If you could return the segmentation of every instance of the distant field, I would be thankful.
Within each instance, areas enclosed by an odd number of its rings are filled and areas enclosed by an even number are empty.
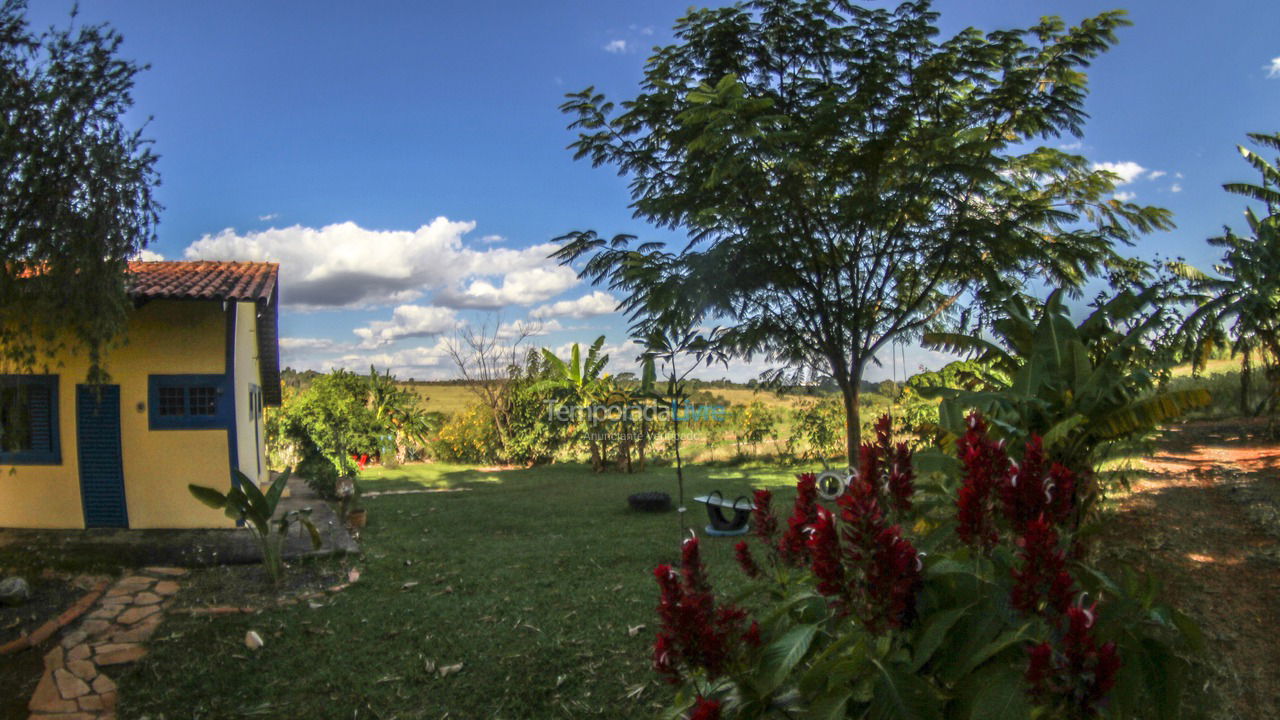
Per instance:
[[[449,414],[459,411],[475,401],[476,397],[462,382],[425,384],[421,383],[401,383],[402,387],[409,389],[425,399],[425,408],[430,411],[437,411]],[[760,401],[770,408],[789,410],[808,402],[813,402],[818,398],[797,394],[780,394],[769,391],[757,391],[744,387],[742,388],[708,388],[707,391],[724,398],[731,405],[749,405],[753,402]]]
[[[442,412],[450,415],[462,410],[467,406],[476,401],[476,397],[466,386],[460,383],[454,384],[432,384],[402,383],[402,386],[418,394],[424,401],[424,409],[428,411]]]

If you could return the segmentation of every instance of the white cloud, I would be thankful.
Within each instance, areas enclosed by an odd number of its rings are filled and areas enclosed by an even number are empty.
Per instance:
[[[462,288],[443,288],[436,296],[438,302],[453,307],[483,309],[496,309],[511,305],[523,305],[541,302],[578,284],[577,274],[570,268],[557,266],[546,268],[532,268],[508,272],[499,286],[486,279],[475,279]]]
[[[1178,193],[1182,191],[1182,187],[1180,183],[1175,183],[1169,188],[1172,193]]]
[[[268,222],[276,219],[279,217],[279,213],[271,213],[259,216],[258,215],[258,220],[265,222]]]
[[[1166,171],[1154,170],[1148,173],[1146,177],[1151,180],[1159,179],[1159,178],[1164,176],[1168,173]]]
[[[434,345],[410,347],[376,353],[350,353],[322,362],[323,369],[342,368],[357,370],[367,369],[371,365],[380,369],[385,369],[400,378],[435,379],[457,378],[458,374],[448,353],[448,339],[442,337],[438,339]]]
[[[1111,172],[1119,176],[1120,178],[1119,184],[1123,185],[1132,182],[1148,170],[1137,163],[1130,161],[1125,161],[1116,163],[1108,162],[1094,163],[1092,167],[1095,170],[1103,170]]]
[[[424,337],[436,336],[451,330],[457,325],[456,315],[452,309],[438,306],[400,305],[393,310],[392,317],[390,321],[373,321],[369,326],[353,329],[354,333],[361,338],[361,347],[368,348],[381,347],[403,338]]]
[[[613,313],[618,303],[617,299],[608,293],[601,291],[595,291],[590,294],[573,300],[564,300],[534,308],[529,313],[530,318],[570,317],[575,318],[582,318]]]
[[[1132,201],[1136,198],[1136,194],[1131,192],[1118,192],[1113,195],[1114,199],[1122,203],[1128,203]]]
[[[1263,68],[1267,70],[1267,78],[1272,79],[1280,79],[1280,56],[1272,59],[1268,65]]]
[[[275,261],[280,263],[282,302],[300,308],[359,307],[410,303],[431,293],[433,305],[492,309],[511,304],[542,303],[576,284],[576,274],[546,257],[558,247],[548,242],[521,249],[497,248],[475,249],[464,247],[461,237],[475,228],[475,223],[439,217],[413,231],[369,230],[348,222],[314,228],[297,225],[241,234],[230,228],[201,238],[184,250],[186,259]]]
[[[627,52],[629,47],[627,41],[623,39],[614,39],[602,47],[605,51],[610,53],[619,54]]]
[[[544,321],[532,320],[534,321],[515,321],[501,324],[496,334],[499,340],[513,340],[523,337],[539,337],[564,330],[563,326],[556,320]]]
[[[1084,144],[1080,141],[1069,142],[1058,146],[1060,150],[1067,152],[1075,151],[1081,149]]]
[[[133,256],[131,260],[147,262],[163,261],[165,259],[162,254],[145,249],[143,249]]]
[[[496,244],[505,242],[506,238],[500,235],[487,235],[480,238],[479,242],[483,244]]]
[[[293,337],[282,337],[278,340],[281,351],[312,350],[321,350],[328,351],[343,348],[348,346],[327,338]]]

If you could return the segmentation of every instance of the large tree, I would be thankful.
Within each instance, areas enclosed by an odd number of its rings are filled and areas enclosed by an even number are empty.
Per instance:
[[[0,260],[0,357],[8,367],[32,369],[66,349],[86,351],[90,362],[90,380],[103,379],[102,350],[123,329],[129,304],[126,292],[126,263],[153,238],[159,207],[151,194],[158,181],[154,166],[156,158],[138,129],[127,129],[124,116],[132,105],[131,89],[141,66],[118,57],[121,35],[106,25],[74,25],[37,33],[30,30],[24,18],[25,0],[4,0],[0,7]]]
[[[888,12],[830,0],[756,0],[727,7],[692,11],[675,26],[677,43],[654,50],[638,96],[617,106],[591,88],[570,96],[564,107],[579,132],[575,154],[629,176],[634,215],[663,229],[687,234],[688,241],[675,246],[620,236],[608,242],[592,231],[569,233],[557,256],[594,281],[617,288],[639,329],[711,319],[731,325],[725,337],[740,355],[762,354],[780,366],[828,376],[843,392],[851,457],[860,440],[859,391],[863,374],[880,349],[956,317],[963,301],[1002,294],[1037,276],[1056,286],[1076,287],[1116,257],[1114,245],[1142,232],[1171,226],[1167,211],[1112,199],[1116,175],[1091,169],[1086,159],[1037,143],[1082,132],[1087,81],[1082,68],[1114,42],[1114,30],[1127,23],[1121,12],[1103,13],[1068,29],[1059,18],[1046,18],[1030,29],[985,33],[970,28],[942,40],[929,2],[907,2]]]

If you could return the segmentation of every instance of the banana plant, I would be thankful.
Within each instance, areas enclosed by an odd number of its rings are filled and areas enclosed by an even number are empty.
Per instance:
[[[544,383],[546,388],[558,391],[570,401],[582,408],[588,408],[603,399],[613,387],[608,374],[603,372],[609,361],[609,356],[601,352],[606,337],[601,335],[592,343],[583,359],[579,344],[574,343],[571,350],[570,359],[566,361],[556,356],[551,350],[544,348],[542,353],[554,377]],[[597,472],[603,471],[606,461],[606,452],[594,413],[587,412],[586,418],[589,427],[587,435],[592,467]]]
[[[1072,322],[1059,289],[1035,312],[1021,299],[1010,299],[992,327],[992,338],[934,332],[924,335],[924,346],[972,355],[988,371],[970,375],[971,388],[919,388],[922,395],[942,398],[939,411],[943,443],[949,446],[964,430],[964,417],[970,409],[981,411],[1016,448],[1031,435],[1039,435],[1052,456],[1075,470],[1094,471],[1123,448],[1123,442],[1140,437],[1195,408],[1206,406],[1212,401],[1206,389],[1164,390],[1159,380],[1173,363],[1172,354],[1151,350],[1172,323],[1162,309],[1161,289],[1155,288],[1121,292],[1104,301],[1078,325]],[[1087,492],[1080,505],[1086,511],[1096,498],[1096,492]]]
[[[262,550],[265,566],[274,584],[278,589],[283,573],[282,545],[292,526],[296,523],[307,530],[314,548],[318,549],[322,544],[320,534],[310,518],[311,508],[287,511],[276,518],[276,510],[290,474],[287,468],[272,482],[265,495],[253,481],[237,470],[233,471],[236,481],[227,493],[189,483],[189,490],[196,499],[214,509],[222,510],[228,518],[248,526]]]
[[[1173,270],[1187,280],[1195,294],[1196,308],[1187,316],[1182,332],[1194,350],[1197,371],[1215,346],[1226,344],[1232,353],[1241,355],[1241,412],[1254,416],[1268,410],[1274,417],[1280,403],[1280,157],[1274,163],[1240,145],[1241,156],[1261,174],[1262,184],[1228,183],[1223,186],[1227,191],[1263,203],[1266,213],[1260,218],[1252,207],[1246,207],[1244,214],[1250,233],[1241,237],[1228,228],[1222,236],[1210,238],[1208,244],[1223,248],[1222,261],[1214,266],[1215,276],[1181,262],[1172,263]],[[1262,363],[1267,389],[1259,404],[1250,404],[1250,383],[1255,359]],[[1261,146],[1280,152],[1280,132],[1273,135],[1249,134],[1250,139]]]

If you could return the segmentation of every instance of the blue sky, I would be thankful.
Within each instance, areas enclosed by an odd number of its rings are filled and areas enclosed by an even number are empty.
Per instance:
[[[599,0],[564,2],[187,2],[82,0],[80,22],[108,21],[124,34],[123,55],[152,65],[137,81],[135,122],[151,117],[147,132],[159,154],[164,210],[153,251],[167,258],[273,259],[282,262],[284,362],[297,368],[389,366],[402,377],[447,377],[452,369],[441,345],[457,323],[541,321],[545,333],[534,341],[557,348],[606,333],[621,371],[635,354],[608,299],[543,258],[549,240],[572,229],[653,234],[630,216],[624,178],[572,159],[565,117],[557,110],[564,93],[593,85],[619,100],[634,94],[650,47],[670,41],[670,28],[688,2]],[[1216,258],[1203,239],[1241,221],[1242,200],[1221,191],[1222,182],[1255,179],[1234,150],[1248,132],[1280,132],[1280,3],[1228,0],[1206,6],[1187,2],[1006,1],[937,3],[945,33],[970,25],[986,30],[1030,25],[1042,14],[1059,14],[1069,21],[1124,6],[1134,23],[1090,71],[1089,124],[1076,152],[1133,178],[1118,190],[1173,211],[1177,230],[1146,237],[1131,253],[1181,255],[1204,267]],[[71,2],[39,0],[27,15],[36,27],[65,23]],[[739,364],[709,373],[746,379],[764,367]],[[908,365],[937,365],[940,357],[909,348]],[[873,380],[892,374],[889,363],[868,373]]]

